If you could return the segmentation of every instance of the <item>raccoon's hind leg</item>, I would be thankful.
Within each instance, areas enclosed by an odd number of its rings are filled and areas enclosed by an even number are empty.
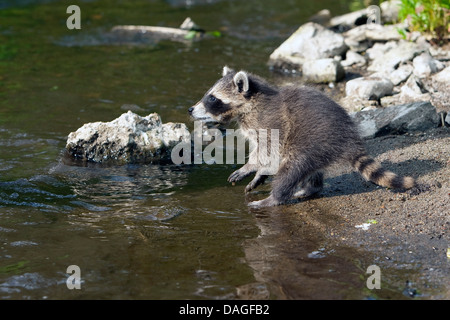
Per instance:
[[[304,171],[303,166],[297,163],[289,163],[288,161],[283,165],[281,166],[273,182],[271,195],[265,199],[257,201],[250,202],[248,206],[255,207],[263,207],[274,206],[282,204],[290,200],[293,196],[296,188],[298,184],[312,173],[308,171]]]
[[[301,188],[299,191],[295,192],[293,196],[294,198],[303,197],[308,197],[316,193],[320,192],[323,188],[323,173],[319,171],[312,174],[301,182]]]

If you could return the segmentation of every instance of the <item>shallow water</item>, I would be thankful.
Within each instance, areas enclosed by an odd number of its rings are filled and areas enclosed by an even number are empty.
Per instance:
[[[70,165],[61,159],[67,135],[87,122],[113,120],[126,110],[122,104],[137,104],[141,115],[157,111],[165,122],[185,122],[192,128],[186,109],[195,103],[218,77],[224,64],[249,70],[272,79],[281,77],[267,68],[268,56],[288,35],[320,9],[329,8],[336,15],[348,11],[348,1],[271,0],[267,1],[203,1],[187,6],[185,1],[104,1],[81,1],[82,30],[67,30],[66,1],[42,1],[37,5],[30,5],[30,1],[5,1],[0,11],[0,299],[177,299],[258,298],[363,298],[368,296],[360,266],[365,257],[351,249],[326,242],[313,226],[303,225],[302,215],[312,214],[287,208],[253,211],[247,208],[242,184],[232,187],[225,180],[237,166],[223,165],[200,165],[181,167],[169,165],[83,166]],[[177,26],[188,16],[207,30],[219,30],[223,37],[186,44],[166,41],[147,45],[109,45],[101,36],[116,24]],[[69,290],[66,284],[69,274],[65,272],[69,265],[78,265],[81,271],[81,290]],[[322,220],[335,219],[331,214],[322,212]],[[263,187],[254,197],[268,192]]]

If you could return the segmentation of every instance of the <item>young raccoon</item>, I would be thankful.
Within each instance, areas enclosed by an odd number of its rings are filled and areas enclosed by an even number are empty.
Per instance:
[[[323,94],[311,88],[294,86],[279,87],[270,85],[263,79],[255,75],[242,71],[237,72],[224,66],[222,76],[197,104],[189,109],[192,118],[206,122],[228,123],[236,120],[242,131],[250,140],[250,144],[258,145],[258,139],[248,134],[251,130],[266,129],[279,129],[279,147],[269,149],[279,149],[279,161],[270,196],[263,200],[251,202],[248,206],[259,207],[272,206],[285,203],[294,197],[306,197],[318,192],[323,188],[323,171],[333,163],[339,160],[346,160],[367,180],[384,187],[404,189],[412,188],[415,184],[414,179],[410,177],[402,177],[384,169],[367,155],[363,142],[358,133],[356,126],[343,108]],[[248,192],[264,182],[269,173],[267,166],[254,161],[257,156],[257,147],[249,154],[249,162],[229,176],[228,181],[234,183],[253,173],[255,177],[244,190]]]

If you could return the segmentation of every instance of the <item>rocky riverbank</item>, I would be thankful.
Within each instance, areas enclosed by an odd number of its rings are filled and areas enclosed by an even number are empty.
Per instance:
[[[406,40],[399,31],[408,27],[403,23],[397,23],[399,0],[382,2],[379,23],[370,22],[371,8],[332,18],[326,9],[312,18],[313,22],[309,22],[301,26],[269,56],[269,65],[274,69],[280,69],[286,72],[300,73],[306,82],[315,83],[323,83],[342,88],[342,96],[339,101],[349,112],[353,112],[416,102],[428,101],[441,112],[443,120],[450,109],[450,44],[448,43],[441,47],[432,44],[428,37],[417,32],[409,33]]]

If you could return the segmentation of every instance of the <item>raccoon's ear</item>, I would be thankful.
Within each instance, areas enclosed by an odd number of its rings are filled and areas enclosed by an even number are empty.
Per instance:
[[[240,71],[234,76],[233,81],[234,83],[238,89],[239,92],[247,92],[249,89],[249,81],[247,73],[243,72],[245,71]]]
[[[235,71],[227,66],[224,66],[223,69],[222,76],[226,76],[228,74],[232,72],[233,72]]]

